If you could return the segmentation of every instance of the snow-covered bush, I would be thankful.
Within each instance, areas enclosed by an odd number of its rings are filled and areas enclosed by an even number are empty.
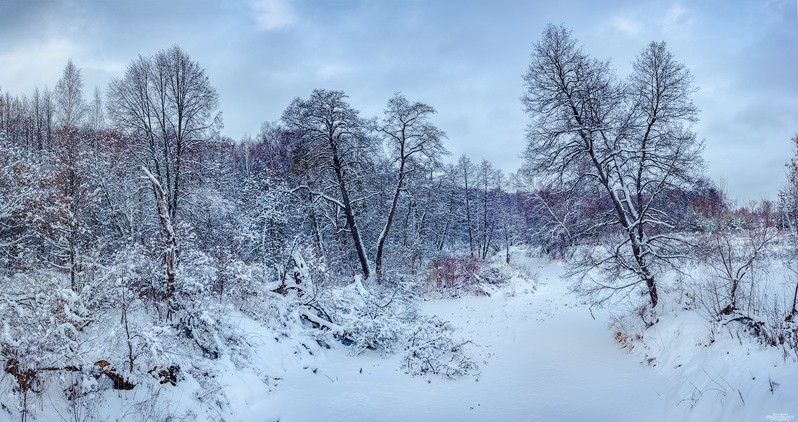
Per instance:
[[[61,294],[63,286],[58,286],[57,279],[44,276],[19,274],[13,277],[1,278],[3,293],[0,297],[0,316],[2,323],[0,334],[0,357],[5,375],[10,376],[11,382],[10,388],[19,399],[17,411],[22,415],[26,415],[30,410],[29,401],[33,401],[31,397],[43,391],[45,374],[40,371],[41,367],[52,366],[53,362],[62,362],[66,359],[74,359],[77,346],[77,335],[68,303],[64,301]]]
[[[336,306],[332,307],[332,316],[341,325],[346,341],[351,343],[350,347],[353,354],[360,354],[367,350],[374,350],[383,354],[392,353],[396,350],[397,343],[402,339],[407,324],[415,316],[412,304],[406,297],[394,289],[376,286],[367,291],[358,279],[349,286],[339,289],[334,293]]]
[[[469,353],[469,346],[472,342],[456,337],[454,328],[448,323],[437,317],[419,319],[418,323],[411,329],[403,355],[403,363],[402,367],[406,373],[415,376],[440,375],[449,378],[471,374],[478,370],[478,366]]]
[[[181,258],[181,265],[178,270],[176,285],[176,299],[178,306],[176,318],[176,328],[189,338],[193,340],[205,356],[216,359],[219,355],[220,345],[217,320],[225,315],[225,305],[220,304],[218,298],[213,298],[210,287],[217,278],[216,267],[210,257],[195,249],[190,249],[183,252]]]
[[[393,353],[403,331],[404,322],[390,313],[385,311],[372,301],[353,309],[345,325],[343,326],[348,339],[352,341],[352,354],[359,354],[367,350],[374,350],[383,353]]]

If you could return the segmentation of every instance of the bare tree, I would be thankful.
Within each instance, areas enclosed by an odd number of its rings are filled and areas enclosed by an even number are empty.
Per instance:
[[[69,128],[75,128],[81,124],[87,113],[87,107],[83,91],[83,79],[80,71],[70,59],[64,69],[61,78],[58,82],[55,89],[56,106],[58,122],[62,127]]]
[[[370,274],[370,267],[353,207],[353,200],[350,196],[350,184],[358,178],[359,168],[366,158],[363,153],[367,145],[364,130],[365,123],[359,116],[357,111],[346,102],[347,96],[341,91],[315,89],[307,100],[296,98],[283,113],[282,119],[290,131],[294,132],[302,139],[304,152],[309,160],[317,166],[314,170],[331,175],[331,180],[322,184],[335,187],[341,198],[336,198],[320,189],[311,193],[334,204],[337,209],[343,210],[348,228],[350,232],[364,278],[368,278]],[[305,185],[306,190],[311,190],[310,186]]]
[[[693,90],[690,72],[666,50],[664,43],[651,43],[634,62],[632,74],[626,81],[618,81],[608,62],[596,60],[584,54],[567,28],[550,25],[544,32],[542,40],[534,45],[531,64],[524,78],[527,90],[521,99],[531,120],[528,130],[528,144],[525,156],[527,169],[536,176],[563,191],[572,190],[585,183],[600,187],[606,207],[604,211],[592,215],[594,230],[615,226],[621,235],[618,242],[603,255],[590,254],[582,275],[594,268],[613,274],[612,280],[598,286],[599,290],[626,289],[644,282],[653,309],[658,304],[658,296],[654,271],[656,266],[670,262],[678,253],[671,247],[679,240],[668,232],[674,223],[658,205],[664,192],[681,189],[699,173],[701,167],[700,146],[689,126],[696,121],[697,110],[690,99]]]
[[[48,147],[52,139],[54,131],[55,109],[55,104],[52,91],[47,87],[41,92],[41,107],[40,120],[37,120],[37,124],[41,125],[42,131],[42,139],[41,144],[43,149]]]
[[[131,151],[140,163],[152,172],[162,187],[171,221],[175,221],[186,171],[193,170],[187,167],[186,157],[198,144],[206,142],[216,135],[216,130],[221,124],[221,115],[216,112],[218,105],[218,94],[211,84],[203,68],[178,47],[174,46],[151,57],[140,57],[129,64],[124,78],[111,81],[108,91],[107,111],[112,122],[132,139]]]
[[[458,182],[460,173],[454,164],[441,165],[440,175],[430,174],[430,180],[429,187],[432,192],[430,194],[435,197],[431,202],[430,217],[431,233],[436,253],[440,253],[444,248],[450,244],[457,221],[458,213],[461,209],[459,199],[460,199]]]
[[[726,304],[718,302],[714,305],[719,315],[729,315],[738,309],[738,301],[740,286],[765,256],[766,249],[777,234],[766,225],[753,221],[749,221],[742,230],[735,230],[732,217],[728,214],[715,219],[715,230],[710,234],[703,237],[699,243],[699,250],[715,273],[726,285],[727,296],[723,299]]]
[[[35,130],[35,136],[37,143],[37,148],[40,152],[43,148],[44,142],[43,143],[44,135],[44,126],[43,111],[44,105],[43,96],[37,86],[34,90],[32,98],[32,111],[31,109]]]
[[[107,111],[112,122],[130,139],[129,151],[139,163],[141,172],[147,177],[155,201],[154,208],[165,237],[163,256],[166,276],[164,299],[167,304],[167,318],[171,318],[177,309],[175,294],[175,277],[179,244],[176,230],[178,210],[187,176],[194,175],[196,179],[201,179],[199,166],[192,167],[193,162],[187,160],[189,154],[196,153],[201,145],[210,141],[216,134],[216,130],[221,124],[221,116],[216,111],[218,104],[218,95],[201,66],[178,47],[174,46],[151,57],[140,57],[129,64],[123,79],[113,79],[109,86],[107,98]]]
[[[470,199],[469,182],[473,176],[474,167],[470,160],[467,156],[462,155],[458,162],[458,169],[462,176],[463,187],[466,217],[466,226],[468,238],[470,255],[474,256],[474,241],[472,221],[472,213],[470,203]]]
[[[91,107],[90,120],[90,128],[95,131],[101,131],[105,126],[105,114],[103,110],[102,96],[99,87],[95,87],[93,99]]]
[[[378,238],[375,262],[375,270],[378,277],[382,275],[382,264],[384,247],[393,223],[401,194],[405,186],[405,180],[408,175],[417,171],[423,171],[425,167],[438,163],[442,154],[446,153],[441,141],[446,135],[428,120],[435,112],[434,108],[425,104],[418,102],[410,104],[404,96],[396,94],[388,102],[384,117],[376,129],[386,136],[393,151],[391,158],[398,166],[396,184],[384,227]]]
[[[501,188],[501,182],[504,177],[500,170],[494,169],[491,163],[484,159],[478,167],[476,176],[477,186],[474,187],[479,191],[480,196],[479,200],[481,208],[478,210],[480,219],[478,223],[479,235],[477,242],[479,256],[483,259],[487,258],[489,251],[493,245],[494,235],[498,224],[497,217],[498,211],[497,206],[498,198]]]

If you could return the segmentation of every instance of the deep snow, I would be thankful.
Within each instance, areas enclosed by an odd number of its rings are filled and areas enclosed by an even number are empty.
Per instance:
[[[530,280],[515,277],[509,284],[492,290],[490,296],[474,296],[423,302],[423,312],[445,318],[475,342],[481,368],[480,374],[452,380],[408,376],[401,371],[399,354],[383,357],[374,354],[351,357],[337,349],[325,351],[311,368],[288,367],[276,392],[255,401],[259,410],[250,414],[252,418],[285,421],[330,420],[365,421],[470,421],[624,421],[793,420],[798,412],[798,365],[776,348],[766,347],[734,330],[712,333],[710,325],[693,310],[664,311],[659,322],[622,347],[615,339],[610,310],[593,309],[568,291],[568,282],[562,279],[563,263],[516,253],[513,262],[538,275]]]
[[[480,368],[475,374],[450,380],[436,375],[411,377],[402,370],[402,352],[382,356],[374,351],[352,356],[351,349],[337,343],[327,350],[307,336],[265,332],[263,324],[242,315],[229,322],[242,333],[237,353],[224,353],[219,360],[200,360],[187,370],[192,373],[215,373],[213,377],[188,377],[173,387],[167,384],[154,391],[106,391],[96,405],[95,414],[111,420],[167,419],[173,420],[310,421],[680,421],[738,420],[791,421],[798,413],[798,366],[793,357],[776,348],[764,346],[733,324],[716,329],[680,299],[685,292],[662,286],[670,308],[660,310],[659,322],[647,330],[626,311],[626,326],[612,325],[610,311],[593,309],[569,292],[562,262],[528,257],[519,249],[513,255],[513,265],[534,276],[513,278],[504,285],[486,287],[490,295],[423,301],[421,312],[450,321],[462,337],[473,341],[472,353]],[[63,420],[52,405],[63,393],[49,390],[38,407],[38,420]],[[624,330],[622,342],[615,341],[618,330]],[[0,411],[0,421],[10,416]],[[200,387],[197,379],[210,384]]]
[[[510,284],[492,292],[491,296],[468,297],[425,302],[422,306],[423,312],[449,320],[475,342],[482,373],[454,380],[436,378],[412,378],[400,371],[399,355],[383,358],[375,355],[347,356],[334,349],[319,357],[317,373],[296,367],[286,370],[281,388],[257,404],[270,419],[285,421],[326,420],[373,420],[396,421],[421,420],[509,420],[513,421],[592,420],[651,420],[664,413],[663,391],[667,390],[667,380],[649,367],[639,363],[615,343],[607,324],[608,319],[605,312],[590,311],[567,292],[566,284],[560,277],[562,265],[529,258],[527,263],[538,276],[535,282],[514,278]]]

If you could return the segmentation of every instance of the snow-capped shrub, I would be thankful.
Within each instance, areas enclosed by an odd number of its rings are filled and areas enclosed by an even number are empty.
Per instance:
[[[216,268],[210,257],[194,249],[189,249],[182,252],[181,262],[176,279],[176,291],[175,296],[178,308],[175,320],[178,331],[194,341],[206,357],[215,358],[219,357],[220,345],[217,319],[225,314],[223,306],[219,304],[218,299],[214,300],[210,287],[217,278]]]
[[[385,353],[391,353],[395,351],[396,345],[400,338],[403,324],[391,315],[384,312],[374,312],[373,306],[367,306],[363,308],[353,310],[353,317],[345,327],[346,332],[349,338],[353,341],[352,350],[353,354],[359,354],[367,350],[376,350]]]
[[[0,358],[7,364],[12,361],[19,370],[34,370],[42,366],[49,366],[51,362],[68,362],[73,364],[78,351],[78,342],[79,330],[84,322],[80,314],[85,313],[80,297],[70,290],[61,288],[65,279],[47,273],[28,276],[19,274],[14,277],[3,279],[4,294],[0,298],[0,315],[2,322],[0,337]]]
[[[351,348],[353,354],[359,354],[367,350],[374,350],[383,353],[394,353],[397,344],[402,337],[408,316],[397,298],[378,290],[367,292],[366,296],[362,296],[362,292],[352,288],[341,292],[342,298],[352,306],[348,312],[340,312],[334,315],[341,319],[341,324],[347,340],[352,341]],[[347,308],[338,307],[338,311],[343,311]]]
[[[506,265],[483,265],[477,273],[477,277],[480,282],[484,284],[496,285],[506,283],[513,275],[510,267]]]
[[[406,373],[414,376],[439,375],[450,378],[466,375],[478,371],[478,366],[469,353],[470,341],[466,341],[456,337],[454,328],[447,322],[435,317],[420,319],[409,335],[403,356],[403,363],[402,367]]]

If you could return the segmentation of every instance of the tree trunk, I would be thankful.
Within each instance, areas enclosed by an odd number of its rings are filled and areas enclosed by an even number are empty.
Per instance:
[[[646,284],[650,298],[652,309],[657,307],[658,299],[658,294],[654,277],[650,271],[643,255],[642,247],[634,237],[634,233],[630,232],[630,236],[632,239],[632,248],[635,259],[642,273],[642,277]]]
[[[165,235],[165,250],[164,259],[167,279],[165,300],[167,305],[167,320],[170,321],[177,310],[177,305],[174,297],[175,293],[175,263],[177,245],[174,231],[164,192],[160,183],[145,167],[141,166],[140,169],[150,181],[152,185],[159,202],[159,215]]]
[[[469,247],[470,255],[473,257],[474,248],[473,239],[471,218],[469,197],[468,186],[468,176],[467,167],[464,163],[464,176],[465,198],[467,220],[469,243]]]
[[[451,224],[452,215],[454,215],[455,206],[455,198],[456,192],[453,188],[450,194],[449,212],[446,216],[446,221],[443,232],[437,245],[437,251],[442,251],[445,246]]]
[[[78,291],[76,276],[76,248],[75,229],[74,220],[70,222],[69,245],[69,268],[71,289],[74,293]]]
[[[511,259],[510,261],[509,240],[509,233],[508,228],[506,222],[505,222],[503,227],[504,227],[505,242],[506,256],[505,260],[507,264],[510,264]]]
[[[400,194],[403,182],[404,174],[404,160],[402,160],[400,164],[399,177],[385,226],[379,237],[375,261],[375,270],[378,280],[381,278],[382,272],[382,260],[384,245],[390,231],[397,207]]]
[[[128,358],[129,370],[132,374],[134,367],[134,361],[133,348],[127,316],[127,300],[123,295],[122,312],[122,322],[124,325],[127,340],[128,352]]]
[[[349,195],[345,183],[342,166],[335,142],[332,134],[329,139],[332,153],[333,166],[339,187],[347,223],[350,229],[363,274],[363,278],[366,279],[370,276],[370,271],[367,258],[363,244],[351,205]]]
[[[649,276],[645,280],[648,290],[652,306],[652,308],[656,308],[658,301],[658,295],[656,285],[653,276]]]
[[[733,311],[736,307],[736,294],[738,289],[739,281],[737,280],[733,280],[731,292],[731,304],[730,306]]]

